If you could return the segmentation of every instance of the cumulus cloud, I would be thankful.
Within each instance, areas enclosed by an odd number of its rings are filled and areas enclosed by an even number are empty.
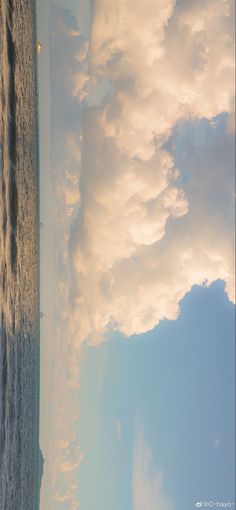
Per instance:
[[[150,330],[164,318],[175,319],[179,312],[179,302],[194,284],[209,284],[218,278],[225,280],[227,294],[234,301],[234,241],[232,236],[234,203],[233,159],[234,61],[234,1],[208,0],[155,0],[125,1],[95,0],[91,37],[85,38],[76,18],[66,9],[61,9],[51,3],[51,32],[52,112],[54,129],[52,135],[52,168],[55,199],[56,232],[55,237],[55,270],[57,275],[55,311],[56,330],[54,372],[55,403],[54,413],[57,418],[52,425],[54,433],[50,464],[53,496],[59,508],[65,500],[70,508],[76,508],[76,471],[81,460],[79,449],[75,448],[76,434],[79,357],[82,342],[86,339],[98,344],[110,328],[118,329],[126,336]],[[150,501],[150,508],[170,509],[163,496],[163,480],[159,471],[150,476],[151,457],[140,432],[136,447],[134,483],[135,510],[143,509]],[[221,112],[227,112],[226,123],[222,129]],[[138,493],[138,479],[142,480],[142,492]],[[202,130],[202,118],[206,119],[206,130]],[[143,471],[139,461],[143,459]]]
[[[224,169],[233,163],[227,159],[228,143],[224,138],[223,156],[214,161],[205,154],[208,167],[203,160],[192,165],[189,158],[190,186],[182,185],[175,159],[166,145],[176,125],[205,117],[209,119],[209,130],[218,114],[224,111],[228,112],[228,136],[232,126],[234,100],[233,1],[206,0],[198,2],[151,0],[147,2],[122,1],[117,5],[105,0],[96,0],[90,44],[78,35],[71,37],[71,32],[79,32],[77,21],[68,11],[56,9],[57,28],[63,25],[63,36],[58,48],[56,33],[52,51],[65,57],[66,69],[58,65],[63,79],[66,71],[70,77],[62,97],[54,104],[64,131],[55,138],[55,175],[57,192],[56,211],[60,232],[57,251],[64,271],[68,308],[72,307],[72,313],[67,313],[69,330],[78,349],[86,337],[95,343],[100,341],[110,326],[120,329],[125,335],[144,332],[154,327],[162,318],[175,319],[178,315],[180,300],[193,284],[210,283],[219,277],[226,281],[226,289],[230,298],[234,298],[232,242],[224,213],[217,211],[217,200],[212,204],[211,196],[219,197],[224,186]],[[233,203],[231,192],[224,193],[228,209],[232,211]],[[66,103],[68,112],[73,112],[69,128],[68,117],[60,105]],[[198,182],[199,170],[197,164],[205,168],[200,187]],[[76,120],[83,106],[82,124]],[[96,106],[89,106],[92,95]],[[213,153],[217,146],[213,144],[209,150]],[[216,166],[219,179],[214,179]],[[211,193],[204,193],[212,185]],[[232,187],[232,176],[227,181]],[[68,259],[69,244],[70,265]]]
[[[52,396],[50,414],[50,420],[47,431],[50,438],[50,442],[46,451],[46,476],[43,481],[43,489],[42,493],[45,504],[56,509],[65,508],[72,510],[79,508],[78,497],[78,470],[83,459],[83,454],[79,445],[79,441],[77,425],[79,418],[78,400],[79,356],[75,351],[69,340],[68,330],[66,325],[67,319],[67,315],[60,317],[60,327],[55,328],[54,334],[53,357],[53,373]],[[64,298],[62,305],[66,308],[66,299]]]
[[[80,199],[79,214],[74,218],[70,238],[70,254],[75,276],[70,297],[73,308],[70,325],[77,346],[87,337],[94,343],[101,341],[109,325],[119,329],[126,335],[144,332],[154,327],[163,318],[173,319],[178,316],[179,302],[193,284],[210,283],[219,277],[226,281],[228,294],[233,300],[233,267],[232,244],[224,231],[227,222],[219,214],[217,201],[209,209],[204,186],[204,178],[207,186],[212,186],[212,194],[219,195],[223,179],[223,167],[218,169],[219,181],[215,179],[213,163],[208,167],[202,162],[205,172],[201,186],[196,184],[198,172],[197,159],[189,187],[182,185],[174,159],[166,145],[176,125],[187,120],[193,122],[204,117],[210,121],[223,111],[231,113],[233,108],[234,80],[233,27],[232,21],[233,3],[208,0],[197,2],[152,1],[135,3],[131,1],[112,5],[106,0],[98,0],[95,4],[95,12],[92,30],[90,56],[92,76],[110,84],[109,92],[100,107],[86,108],[83,115],[83,150],[80,183]],[[227,160],[227,140],[221,160],[221,164],[230,166],[233,162]],[[233,200],[228,189],[228,207],[232,209]]]
[[[79,510],[79,504],[77,498],[77,485],[73,479],[67,480],[64,475],[58,478],[57,484],[55,488],[54,499],[54,503],[53,501],[54,508],[67,508],[71,510]]]
[[[145,439],[141,425],[136,424],[134,443],[133,470],[133,481],[132,485],[133,493],[133,506],[134,510],[142,510],[147,507],[150,510],[173,510],[174,506],[165,492],[164,485],[164,473],[154,465],[152,453]]]
[[[108,100],[101,114],[100,119],[106,135],[114,138],[119,149],[132,157],[137,156],[146,161],[155,154],[155,142],[163,143],[178,120],[187,117],[212,117],[223,111],[231,111],[234,94],[234,58],[232,13],[234,2],[217,0],[204,0],[200,2],[180,2],[157,0],[159,1],[138,2],[130,1],[111,6],[109,0],[98,0],[92,35],[92,63],[95,74],[112,80],[116,90],[115,94]]]

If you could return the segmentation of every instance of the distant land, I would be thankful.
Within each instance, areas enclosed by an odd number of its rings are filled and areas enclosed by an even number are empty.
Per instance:
[[[40,494],[42,482],[43,475],[44,469],[44,460],[41,449],[39,447],[39,463],[38,474],[38,478],[39,496],[39,502],[40,500]]]

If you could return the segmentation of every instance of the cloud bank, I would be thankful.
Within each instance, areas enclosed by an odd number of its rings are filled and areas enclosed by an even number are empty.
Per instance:
[[[95,6],[90,52],[90,70],[92,83],[106,82],[109,91],[99,106],[88,106],[84,108],[82,128],[83,138],[79,211],[74,219],[71,231],[69,247],[74,277],[71,295],[72,308],[71,327],[77,346],[86,338],[93,343],[99,343],[109,327],[117,328],[125,335],[139,334],[151,329],[163,319],[176,319],[179,311],[179,302],[194,284],[210,283],[219,278],[226,280],[226,291],[233,301],[234,296],[232,244],[225,234],[228,229],[223,216],[219,217],[217,201],[209,208],[204,187],[204,179],[207,186],[211,186],[213,194],[219,195],[224,177],[224,168],[218,169],[219,181],[215,179],[214,166],[206,167],[201,186],[196,183],[199,169],[195,167],[188,188],[181,183],[181,170],[177,169],[173,155],[165,147],[176,125],[186,122],[194,123],[203,118],[211,120],[223,112],[232,113],[234,108],[233,1],[207,0],[199,2],[172,1],[122,2],[111,5],[108,0],[97,0]],[[227,199],[229,209],[233,207],[233,196],[229,188]],[[225,140],[225,154],[227,160],[228,140]]]
[[[148,331],[165,318],[177,319],[179,311],[179,302],[194,284],[209,284],[219,278],[225,280],[228,297],[234,301],[234,240],[232,235],[234,219],[233,137],[234,87],[234,3],[230,0],[177,0],[121,0],[115,3],[108,0],[95,0],[90,38],[70,11],[51,4],[51,65],[53,137],[52,160],[56,223],[55,244],[55,269],[57,276],[55,315],[54,406],[52,413],[56,418],[51,427],[53,439],[48,466],[51,481],[50,498],[55,508],[77,509],[77,470],[82,458],[76,433],[80,346],[86,340],[99,345],[111,327],[128,336]],[[143,436],[140,432],[137,438],[133,484],[135,510],[147,507],[169,510],[172,506],[164,499],[162,474],[155,470]],[[225,125],[220,115],[227,112]]]

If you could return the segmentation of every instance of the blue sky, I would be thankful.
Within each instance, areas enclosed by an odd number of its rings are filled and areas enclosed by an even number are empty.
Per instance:
[[[96,349],[85,347],[82,364],[80,402],[81,418],[79,427],[82,447],[87,454],[80,472],[80,500],[83,507],[96,510],[101,508],[132,509],[132,482],[134,435],[135,426],[141,427],[153,455],[154,466],[165,473],[164,487],[176,510],[190,510],[198,500],[234,501],[234,308],[225,295],[223,282],[218,281],[208,289],[196,287],[182,300],[180,318],[176,321],[164,322],[150,333],[128,340],[117,334],[112,336],[107,343]],[[121,438],[117,437],[116,422],[121,422]]]
[[[234,165],[235,154],[234,127],[234,6],[232,0],[179,0],[111,1],[43,0],[38,5],[38,36],[43,46],[39,59],[41,199],[41,308],[47,312],[41,327],[41,410],[40,441],[45,461],[41,500],[41,509],[70,510],[190,510],[198,500],[233,501],[234,341],[235,264],[234,259],[235,188]]]

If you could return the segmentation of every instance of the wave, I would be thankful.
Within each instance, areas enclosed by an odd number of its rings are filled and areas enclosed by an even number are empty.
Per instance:
[[[31,510],[39,507],[38,481],[39,463],[39,234],[38,205],[39,201],[38,174],[37,106],[34,4],[26,0],[1,0],[0,5],[0,204],[0,421],[0,510]]]

